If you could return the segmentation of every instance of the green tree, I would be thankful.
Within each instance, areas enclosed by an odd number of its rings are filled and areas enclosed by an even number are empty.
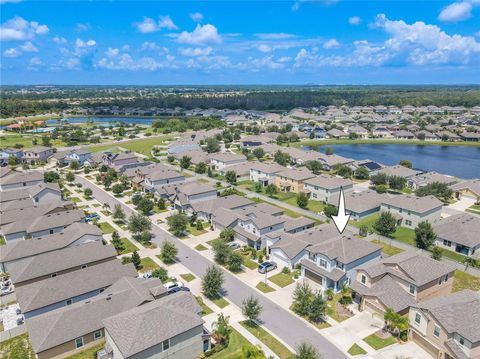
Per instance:
[[[391,189],[401,190],[405,188],[406,184],[406,180],[404,177],[398,176],[389,176],[388,179],[388,183]]]
[[[159,278],[162,283],[166,283],[169,279],[168,272],[168,270],[162,267],[158,268],[157,268],[152,271],[152,277]]]
[[[399,165],[404,166],[402,167],[410,168],[411,170],[412,166],[412,162],[409,160],[404,159],[399,161]]]
[[[263,185],[259,182],[255,182],[253,186],[253,190],[257,193],[261,193],[263,189]]]
[[[164,263],[169,264],[174,263],[176,257],[178,253],[178,249],[176,247],[174,243],[169,240],[164,240],[161,246],[160,258]]]
[[[415,192],[416,196],[422,197],[432,195],[444,202],[448,202],[450,198],[451,198],[453,194],[453,190],[445,183],[437,182],[433,182],[419,188]]]
[[[396,221],[394,217],[391,213],[387,211],[382,211],[384,212],[381,212],[380,216],[373,226],[376,231],[382,235],[386,236],[390,236],[395,232],[396,228]]]
[[[333,216],[337,215],[337,208],[335,206],[328,204],[324,207],[324,212],[325,216],[329,217],[330,219]]]
[[[80,165],[78,161],[74,160],[72,162],[71,160],[70,167],[69,165],[70,169],[71,169],[75,171],[79,169],[80,167]]]
[[[143,197],[139,202],[137,206],[137,208],[142,214],[147,215],[153,210],[154,206],[154,202],[151,200],[145,197]]]
[[[268,184],[265,188],[265,192],[268,196],[273,197],[277,192],[277,187],[273,184]]]
[[[227,258],[227,266],[229,270],[233,272],[237,272],[241,271],[243,262],[243,258],[241,254],[237,252],[235,252],[231,250]]]
[[[141,267],[141,259],[137,251],[132,252],[131,261],[134,265],[137,270],[139,270]]]
[[[112,186],[112,192],[117,196],[123,193],[124,189],[124,186],[122,184],[118,183],[117,183]]]
[[[220,233],[219,237],[224,240],[224,241],[229,242],[233,241],[235,232],[234,232],[233,228],[224,228]]]
[[[212,299],[216,298],[220,295],[220,291],[222,288],[224,281],[224,276],[223,272],[219,267],[215,265],[210,265],[207,269],[202,279],[202,290],[204,295],[208,298]]]
[[[208,177],[213,177],[213,172],[211,168],[212,167],[208,167],[207,172]]]
[[[171,231],[175,236],[179,237],[185,235],[189,221],[186,215],[182,213],[177,213],[179,214],[172,215],[168,217],[167,218],[167,222],[169,226],[169,231]]]
[[[66,173],[65,177],[66,181],[71,183],[72,182],[75,180],[75,174],[74,176],[73,172],[70,171]]]
[[[16,166],[18,163],[18,158],[12,155],[11,154],[8,158],[8,165],[12,167]]]
[[[315,347],[311,344],[307,342],[301,342],[296,348],[296,354],[294,355],[295,359],[322,359],[322,356]]]
[[[258,320],[263,310],[262,306],[257,298],[253,296],[249,296],[242,301],[242,313],[251,324]]]
[[[213,137],[206,139],[206,150],[208,153],[212,153],[219,152],[220,150],[220,145],[217,139]]]
[[[370,181],[371,181],[373,185],[386,185],[388,182],[388,176],[384,173],[379,173],[370,177]]]
[[[437,237],[431,225],[428,221],[421,221],[415,229],[415,241],[418,248],[427,250],[434,244]]]
[[[317,291],[314,296],[312,301],[311,302],[308,314],[309,321],[310,320],[316,323],[320,322],[324,318],[327,306],[327,305],[320,291]]]
[[[472,257],[466,257],[463,262],[465,265],[465,270],[464,268],[465,273],[467,271],[469,267],[476,268],[479,266],[478,261],[478,260]]]
[[[87,187],[84,190],[84,195],[86,199],[90,199],[93,193],[92,189]]]
[[[214,339],[221,345],[223,346],[228,345],[229,341],[229,337],[231,330],[229,323],[229,321],[230,317],[225,315],[222,313],[220,313],[217,318],[217,320],[212,323],[213,335]]]
[[[114,207],[112,215],[114,220],[119,221],[123,221],[126,217],[125,213],[122,208],[120,204],[115,204]]]
[[[264,157],[265,153],[264,149],[260,147],[256,147],[252,152],[252,153],[256,158],[260,160],[261,159]]]
[[[48,183],[57,182],[59,181],[60,177],[60,175],[56,172],[52,171],[48,171],[44,173],[44,182]]]
[[[188,169],[190,167],[191,163],[191,157],[185,155],[181,157],[180,162],[180,167],[183,169]]]
[[[296,202],[299,207],[303,209],[306,209],[308,206],[308,198],[307,194],[303,192],[299,192],[296,197]]]
[[[170,154],[167,158],[167,161],[171,164],[173,164],[175,161],[175,157],[171,155]]]
[[[198,231],[202,231],[204,229],[203,224],[201,220],[197,220],[196,224],[195,222],[195,227]]]
[[[212,242],[212,248],[214,255],[214,261],[219,264],[224,266],[227,262],[232,250],[228,245],[226,241],[222,239],[218,238]]]
[[[303,282],[301,283],[297,283],[293,295],[293,301],[292,308],[295,313],[303,317],[308,316],[311,303],[314,297],[313,291],[312,290],[307,282]]]
[[[332,155],[334,152],[332,147],[326,147],[325,150],[325,154],[328,155]]]
[[[274,157],[274,161],[280,165],[285,166],[290,163],[290,155],[279,150],[280,151],[275,152]]]
[[[431,251],[431,257],[436,260],[439,261],[442,259],[443,255],[443,251],[438,246],[434,246]]]
[[[322,169],[323,169],[323,166],[321,162],[316,160],[312,160],[314,161],[307,161],[306,166],[310,171],[316,175],[320,174]]]
[[[230,170],[226,172],[225,177],[226,181],[231,184],[235,184],[237,180],[237,175],[235,171],[231,170]]]
[[[358,179],[367,179],[369,178],[369,174],[368,169],[362,166],[361,166],[357,168],[354,173],[354,177]]]
[[[352,176],[353,172],[353,170],[349,167],[345,165],[341,165],[336,167],[336,173],[341,176],[345,178],[349,178]]]
[[[162,197],[158,200],[157,205],[160,210],[165,210],[167,205],[166,206],[166,202],[164,198]]]
[[[375,188],[376,192],[380,194],[387,193],[388,189],[388,186],[387,185],[379,184],[375,186]]]
[[[140,233],[145,230],[150,231],[151,229],[151,223],[149,219],[141,214],[137,214],[133,213],[129,219],[128,228],[131,233],[134,234]]]
[[[207,165],[203,162],[199,162],[195,167],[195,172],[201,174],[203,174],[207,172]]]

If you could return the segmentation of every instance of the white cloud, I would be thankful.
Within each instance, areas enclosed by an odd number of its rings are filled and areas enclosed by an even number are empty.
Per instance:
[[[362,21],[360,17],[358,16],[351,16],[353,17],[349,17],[348,21],[350,25],[359,25],[361,22]]]
[[[179,51],[182,55],[192,57],[202,56],[206,56],[210,55],[213,50],[211,47],[200,48],[198,47],[196,48],[183,48],[179,49]]]
[[[97,63],[96,67],[112,70],[146,71],[154,71],[160,69],[164,67],[164,65],[156,60],[150,57],[144,57],[137,59],[133,59],[130,54],[119,54],[115,59],[111,59],[103,58]]]
[[[328,49],[332,49],[337,48],[341,45],[340,44],[336,39],[330,39],[323,44],[323,48]]]
[[[17,16],[7,21],[0,26],[0,41],[17,40],[29,40],[34,38],[38,35],[43,35],[48,34],[49,30],[48,26],[40,24],[35,21],[28,21],[21,17]]]
[[[78,32],[85,32],[90,30],[91,29],[91,25],[88,23],[77,23],[75,27],[75,30]]]
[[[41,59],[37,56],[34,56],[29,60],[27,69],[31,71],[37,71],[40,66],[44,64],[43,63]]]
[[[473,6],[469,1],[464,1],[462,2],[456,2],[449,5],[442,9],[438,17],[439,20],[445,22],[456,22],[465,20],[471,17],[471,13]]]
[[[143,21],[134,24],[138,31],[142,33],[150,33],[159,31],[164,28],[171,30],[178,29],[178,28],[174,23],[172,19],[168,16],[160,16],[158,22],[153,19],[148,17],[144,17]]]
[[[107,51],[105,51],[106,56],[112,58],[110,57],[114,57],[118,55],[119,53],[119,49],[117,48],[108,48]]]
[[[63,44],[67,42],[67,40],[65,38],[56,36],[56,37],[53,38],[52,41],[58,44]]]
[[[259,44],[257,48],[260,52],[267,53],[273,51],[274,49],[270,46],[266,44]]]
[[[254,58],[250,57],[248,62],[250,66],[250,70],[255,72],[260,70],[262,68],[272,69],[273,70],[285,68],[286,64],[284,62],[280,62],[274,59],[273,55],[269,55],[262,58]]]
[[[203,14],[199,13],[200,12],[196,12],[194,13],[190,13],[189,15],[191,19],[195,22],[200,22],[202,21],[204,17]]]
[[[195,45],[212,44],[217,44],[222,42],[222,39],[218,32],[217,28],[210,24],[202,25],[198,24],[195,29],[191,32],[184,31],[178,35],[177,40],[180,43]]]
[[[13,58],[17,57],[21,55],[21,53],[18,49],[14,48],[9,48],[4,51],[3,54],[6,57]]]
[[[96,45],[96,41],[94,40],[88,40],[84,41],[84,40],[77,38],[75,42],[75,46],[78,48],[85,48],[92,47]]]
[[[22,45],[19,47],[21,51],[26,52],[38,52],[38,48],[37,48],[29,41],[27,42],[26,42]]]
[[[257,34],[253,34],[260,39],[265,40],[277,40],[288,39],[296,37],[297,36],[293,34],[283,33],[255,33]]]
[[[292,10],[295,11],[299,10],[300,6],[303,4],[308,3],[315,3],[323,5],[328,6],[332,5],[338,2],[340,0],[296,0],[292,6]]]

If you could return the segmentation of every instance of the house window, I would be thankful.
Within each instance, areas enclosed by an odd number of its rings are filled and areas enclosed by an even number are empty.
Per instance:
[[[164,351],[169,349],[170,347],[170,340],[168,339],[162,342],[162,350]]]
[[[65,303],[67,306],[72,304],[72,299],[69,299],[65,301]]]
[[[57,275],[58,274],[55,273],[51,274],[51,277],[56,277]]]
[[[409,291],[411,294],[415,294],[416,290],[416,289],[415,285],[411,284],[410,283]]]
[[[94,333],[94,340],[97,340],[103,337],[102,331],[100,330],[95,332]]]
[[[84,342],[83,337],[82,337],[75,339],[75,347],[76,349],[80,348],[84,346]]]
[[[26,182],[23,182],[23,186],[25,187],[26,186]]]
[[[447,240],[444,240],[443,242],[444,246],[452,247],[451,246],[452,242]]]
[[[462,337],[460,337],[459,342],[462,346],[463,345],[466,344],[464,342],[464,338]]]
[[[39,198],[37,197],[35,197],[35,203],[38,203],[39,202]]]
[[[103,291],[106,289],[102,288],[100,290],[99,288],[99,293],[105,292]]]
[[[415,316],[415,322],[418,324],[420,324],[421,320],[421,315],[418,313],[416,313]]]
[[[366,283],[366,277],[367,276],[363,275],[361,277],[361,283],[364,284]]]
[[[411,226],[412,225],[412,221],[410,220],[406,220],[405,223],[407,226]]]
[[[87,268],[87,265],[83,265],[82,264],[81,269]]]
[[[440,333],[440,327],[439,327],[436,325],[434,325],[434,328],[433,333],[435,337],[439,337]]]
[[[313,261],[315,261],[315,254],[310,252],[309,253],[309,259]]]
[[[320,266],[324,268],[327,268],[327,261],[326,261],[322,259],[320,259]]]
[[[49,234],[53,234],[53,229],[50,229],[49,232]]]

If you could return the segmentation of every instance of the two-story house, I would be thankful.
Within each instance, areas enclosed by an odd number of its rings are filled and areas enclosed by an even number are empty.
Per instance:
[[[434,224],[440,220],[443,203],[434,196],[430,196],[420,197],[412,195],[399,195],[389,198],[385,198],[382,203],[380,210],[392,213],[396,219],[398,226],[404,226],[410,228],[416,228],[420,222],[425,221]]]
[[[19,149],[11,148],[0,149],[0,164],[7,163],[10,158],[10,157],[14,157],[17,161],[18,162],[20,162],[23,156],[23,150]]]
[[[247,160],[245,156],[227,152],[222,153],[215,153],[210,156],[210,163],[212,167],[216,170],[228,170],[229,166],[237,165],[243,163]]]
[[[471,290],[464,290],[459,292],[454,293],[441,297],[431,299],[412,305],[409,312],[409,321],[410,325],[409,336],[412,340],[429,353],[433,358],[440,359],[457,359],[480,358],[480,330],[479,326],[480,310],[480,292],[476,292]]]
[[[315,177],[308,179],[304,181],[304,189],[310,193],[310,198],[314,200],[325,202],[329,202],[332,197],[338,197],[341,189],[343,188],[344,194],[349,193],[353,191],[353,183],[351,180],[325,174],[322,174]]]
[[[160,169],[143,176],[144,183],[142,187],[144,191],[154,192],[156,187],[160,187],[171,184],[175,184],[185,182],[185,177],[179,173],[173,170],[169,169]]]
[[[66,165],[70,165],[70,163],[74,161],[78,162],[80,166],[83,166],[85,162],[86,161],[91,158],[91,152],[87,149],[75,149],[66,153],[65,157],[65,161]]]
[[[292,168],[290,169],[286,169],[282,171],[276,173],[275,179],[274,183],[281,191],[297,193],[305,191],[303,182],[316,176],[306,168]]]
[[[435,224],[433,228],[436,235],[436,245],[456,252],[468,256],[476,258],[480,258],[480,218],[467,213],[461,213],[442,219]]]
[[[41,161],[43,162],[47,162],[50,156],[51,157],[54,153],[54,149],[50,147],[40,146],[34,146],[34,147],[24,150],[22,161],[29,163],[36,163]]]
[[[355,299],[360,303],[360,309],[383,313],[388,307],[401,314],[406,314],[410,306],[424,300],[449,294],[452,289],[454,268],[416,251],[408,251],[383,259],[379,262],[357,268],[356,278],[350,285],[356,294]]]
[[[334,224],[325,224],[294,234],[284,233],[277,242],[271,246],[270,254],[272,258],[278,265],[293,269],[297,264],[301,265],[302,276],[319,284],[326,289],[330,288],[336,291],[341,290],[344,283],[348,284],[355,274],[356,268],[367,263],[379,261],[381,256],[381,247],[353,236],[349,231],[339,234]]]
[[[388,194],[380,194],[375,191],[369,190],[359,192],[350,192],[345,195],[345,209],[348,214],[350,214],[352,220],[360,220],[376,213],[380,211],[381,206],[382,202],[388,198]],[[339,200],[339,195],[330,197],[329,203],[334,206],[338,206]]]
[[[280,172],[287,169],[286,168],[276,163],[268,163],[256,162],[251,166],[250,173],[250,181],[261,183],[264,187],[270,184],[274,184],[276,175],[279,171]]]

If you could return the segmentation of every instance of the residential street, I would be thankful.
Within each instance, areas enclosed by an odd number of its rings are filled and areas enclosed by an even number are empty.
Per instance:
[[[303,341],[307,341],[315,345],[325,358],[345,358],[349,357],[345,354],[316,330],[303,321],[279,306],[237,278],[231,273],[225,272],[224,296],[236,305],[241,307],[243,299],[251,295],[258,297],[264,309],[261,318],[264,322],[265,327],[293,348]],[[211,262],[193,249],[188,246],[179,239],[172,236],[153,223],[152,230],[154,237],[153,241],[158,245],[165,239],[170,239],[174,241],[179,251],[177,259],[194,274],[199,277],[203,275],[207,267],[212,264]],[[92,189],[94,197],[101,203],[108,203],[112,209],[115,204],[121,204],[127,215],[132,214],[132,209],[128,207],[108,193],[82,177],[76,175],[76,181],[82,184],[84,188],[88,187]]]

